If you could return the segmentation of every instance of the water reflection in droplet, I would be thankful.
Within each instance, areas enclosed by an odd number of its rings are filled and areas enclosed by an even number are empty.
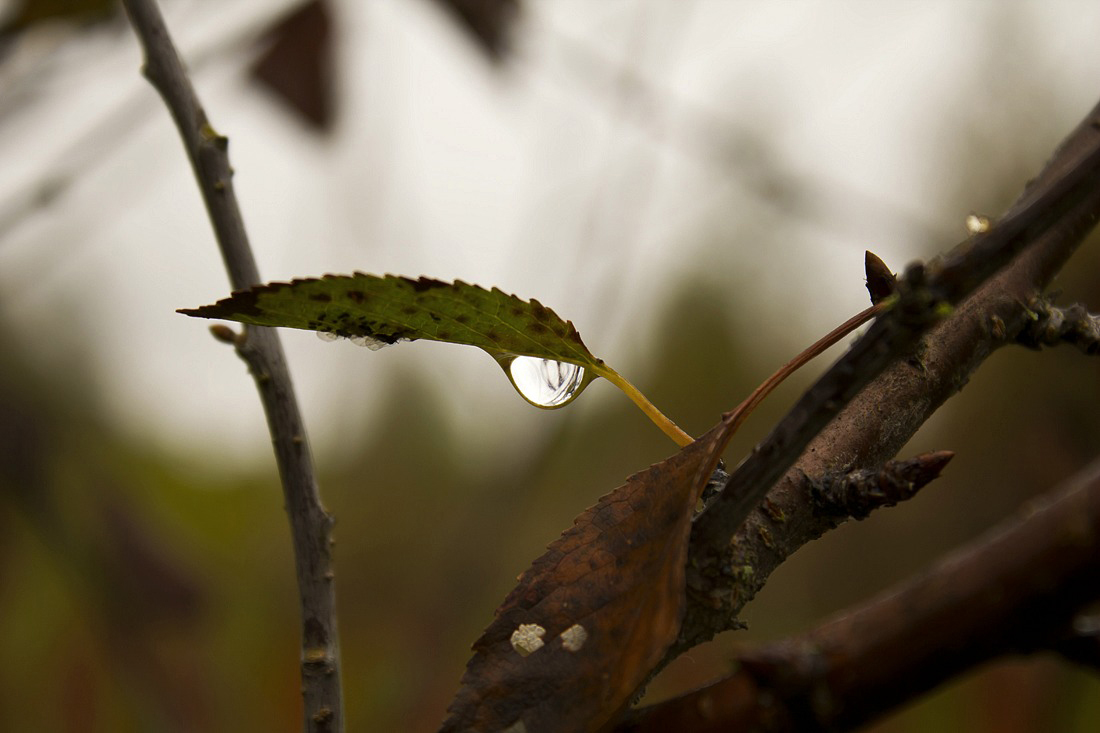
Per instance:
[[[517,392],[529,402],[538,407],[549,409],[563,406],[575,399],[591,379],[579,365],[527,356],[508,356],[499,359]]]

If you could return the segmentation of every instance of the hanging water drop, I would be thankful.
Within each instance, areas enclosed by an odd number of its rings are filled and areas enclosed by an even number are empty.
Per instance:
[[[526,400],[537,407],[548,409],[561,407],[574,400],[593,378],[583,367],[571,363],[526,356],[503,355],[496,357],[518,393]]]
[[[357,346],[364,347],[372,351],[377,351],[391,344],[373,337],[364,335],[362,336],[354,336],[350,338],[350,341]]]
[[[391,343],[371,336],[363,335],[359,335],[346,338],[354,345],[367,348],[372,351],[377,351],[387,346],[391,345]],[[324,341],[329,342],[338,340],[343,337],[335,333],[326,331],[315,331],[317,337]],[[405,339],[396,339],[400,341]]]

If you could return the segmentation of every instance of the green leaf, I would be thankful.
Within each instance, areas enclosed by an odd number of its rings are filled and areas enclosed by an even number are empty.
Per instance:
[[[326,332],[349,338],[363,337],[389,344],[401,340],[421,339],[473,345],[495,354],[522,355],[576,364],[601,374],[604,364],[587,349],[575,327],[535,300],[526,301],[495,288],[489,290],[460,281],[449,283],[423,277],[415,279],[390,275],[381,277],[357,272],[350,276],[333,275],[258,286],[207,306],[178,311],[186,315],[235,321],[253,325],[304,329]]]

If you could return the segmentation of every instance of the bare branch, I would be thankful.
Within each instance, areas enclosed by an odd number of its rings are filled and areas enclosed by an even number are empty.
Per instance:
[[[340,665],[329,535],[333,521],[321,504],[307,437],[280,342],[273,328],[248,327],[235,341],[237,353],[247,364],[258,388],[271,434],[291,527],[300,599],[302,630],[301,668],[304,700],[304,730],[314,733],[343,731],[343,716],[339,669]],[[234,290],[241,290],[261,283],[232,185],[232,172],[227,153],[228,140],[212,129],[182,64],[154,0],[124,0],[124,5],[145,53],[144,73],[163,98],[180,132],[218,241],[220,250]]]
[[[803,476],[820,476],[830,471],[877,467],[892,456],[994,349],[1013,339],[1029,319],[1026,305],[1060,268],[1094,224],[1100,211],[1100,107],[1092,110],[1003,219],[987,232],[975,236],[929,267],[910,266],[898,283],[898,304],[884,316],[802,398],[761,445],[733,473],[727,485],[694,524],[689,572],[689,607],[677,647],[680,651],[737,625],[736,614],[764,583],[775,567],[763,556],[749,555],[731,539],[765,495],[796,524],[814,513],[804,500]],[[949,318],[940,320],[957,303]]]
[[[1052,650],[1087,664],[1096,664],[1096,627],[1083,628],[1069,641],[1061,631],[1072,626],[1074,613],[1100,596],[1100,465],[1098,460],[1052,497],[1041,499],[1011,520],[938,562],[931,570],[888,591],[855,610],[846,612],[805,634],[738,653],[739,669],[731,676],[706,688],[632,713],[616,730],[623,732],[690,730],[694,733],[737,730],[779,731],[850,730],[979,663],[1003,654]]]

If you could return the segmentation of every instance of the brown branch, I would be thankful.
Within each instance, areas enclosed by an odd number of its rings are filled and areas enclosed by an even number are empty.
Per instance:
[[[1029,319],[1028,304],[1064,263],[1096,221],[1100,207],[1100,105],[1071,134],[1005,217],[987,232],[976,236],[928,267],[911,266],[898,283],[898,305],[883,317],[807,392],[770,435],[733,473],[728,483],[694,525],[688,575],[689,607],[674,654],[738,624],[736,614],[763,584],[786,553],[759,552],[759,546],[743,546],[732,540],[744,521],[763,500],[778,508],[794,527],[811,521],[815,510],[804,498],[803,476],[819,476],[837,470],[873,469],[892,457],[934,411],[961,386],[992,351],[1015,337]],[[951,303],[957,303],[949,318],[939,320]]]
[[[817,507],[816,515],[824,522],[832,520],[834,526],[851,518],[858,520],[866,519],[875,509],[893,506],[914,496],[923,487],[938,477],[946,465],[955,455],[949,451],[938,451],[923,454],[907,461],[891,461],[878,471],[865,469],[838,475],[829,474],[822,477],[805,479],[807,492]]]
[[[1093,673],[1100,674],[1100,614],[1082,614],[1074,618],[1067,631],[1057,635],[1049,644],[1050,650],[1059,654],[1066,660],[1090,669]]]
[[[343,731],[343,720],[330,533],[333,521],[321,504],[309,445],[280,342],[273,328],[249,327],[235,339],[237,353],[247,364],[259,391],[271,435],[291,528],[300,601],[302,636],[301,668],[304,703],[304,729],[313,733]],[[144,74],[163,98],[177,126],[200,189],[234,290],[246,289],[261,282],[232,186],[232,172],[227,153],[228,140],[213,130],[184,69],[154,0],[124,0],[125,9],[143,48],[145,59]]]
[[[614,730],[624,733],[677,730],[697,732],[740,730],[773,731],[850,730],[979,663],[1004,654],[1049,650],[1095,665],[1097,650],[1095,627],[1086,628],[1071,641],[1059,632],[1074,625],[1073,616],[1100,594],[1100,460],[1051,498],[1040,499],[1016,517],[940,561],[925,573],[804,634],[783,641],[762,645],[738,654],[739,670],[718,683],[633,713]]]

